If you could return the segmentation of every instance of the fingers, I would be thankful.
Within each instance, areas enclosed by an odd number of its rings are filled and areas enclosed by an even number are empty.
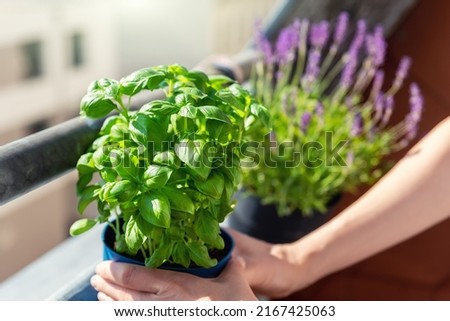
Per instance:
[[[150,271],[148,268],[136,265],[109,261],[105,261],[98,264],[96,268],[96,273],[102,278],[125,288],[152,293],[156,293],[160,290],[160,286],[157,285],[161,283],[154,275],[157,271]]]
[[[147,300],[150,298],[146,298],[144,293],[126,288],[123,287],[108,281],[97,275],[94,275],[91,279],[91,285],[99,292],[97,296],[99,300],[104,301],[114,301],[112,300],[128,301],[132,300],[137,301]],[[149,297],[152,294],[148,294]]]
[[[101,301],[114,301],[113,299],[102,292],[98,292],[97,295],[98,300]]]

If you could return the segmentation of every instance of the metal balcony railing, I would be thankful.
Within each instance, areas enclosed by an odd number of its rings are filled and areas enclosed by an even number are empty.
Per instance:
[[[8,202],[72,170],[80,156],[92,142],[101,126],[102,120],[87,121],[78,117],[1,147],[0,148],[0,205]],[[88,281],[94,270],[94,266],[100,261],[101,245],[99,241],[101,229],[97,228],[85,235],[64,242],[12,277],[0,284],[0,300],[94,300],[97,296]],[[397,1],[383,0],[376,1],[366,0],[341,0],[305,1],[283,0],[266,21],[266,33],[272,40],[281,28],[292,21],[293,17],[308,17],[312,20],[333,18],[342,10],[348,11],[355,20],[362,16],[371,24],[380,23],[384,25],[386,33],[390,32],[417,0],[401,0]],[[252,64],[257,57],[255,52],[250,48],[233,57],[234,63],[239,67],[244,81],[248,78]],[[218,71],[229,73],[230,69],[225,66],[216,66]]]

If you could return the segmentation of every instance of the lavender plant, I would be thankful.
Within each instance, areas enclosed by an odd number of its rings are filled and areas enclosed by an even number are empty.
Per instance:
[[[286,215],[299,208],[306,216],[315,211],[325,211],[330,200],[339,193],[354,190],[358,185],[374,183],[385,171],[382,161],[385,156],[408,145],[416,135],[423,108],[423,98],[416,83],[410,84],[410,111],[404,120],[391,126],[389,121],[394,110],[394,97],[404,84],[412,60],[408,57],[402,57],[392,85],[385,84],[383,66],[387,48],[382,26],[376,26],[372,31],[368,30],[365,20],[358,20],[354,34],[350,36],[349,17],[346,12],[339,14],[333,29],[329,21],[311,23],[306,19],[296,20],[280,32],[275,43],[271,44],[259,28],[256,33],[256,43],[263,59],[256,63],[251,83],[257,100],[269,109],[272,120],[272,132],[257,149],[258,162],[250,162],[244,171],[243,184],[246,190],[259,196],[263,202],[276,204],[280,215]]]

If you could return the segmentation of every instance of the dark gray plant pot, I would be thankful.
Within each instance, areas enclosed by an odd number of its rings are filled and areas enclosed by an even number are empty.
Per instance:
[[[289,243],[295,241],[309,233],[325,223],[332,215],[334,207],[340,199],[340,195],[336,197],[330,202],[328,211],[324,213],[315,212],[310,216],[303,216],[300,211],[294,211],[291,215],[279,217],[275,206],[271,204],[267,205],[263,205],[258,197],[246,194],[242,191],[238,191],[235,195],[237,202],[234,211],[228,218],[228,225],[234,229],[243,233],[265,241],[271,243]]]

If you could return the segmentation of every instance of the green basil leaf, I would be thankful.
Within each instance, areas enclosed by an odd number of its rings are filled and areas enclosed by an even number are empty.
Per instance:
[[[193,261],[198,265],[207,268],[215,266],[217,264],[217,260],[215,259],[211,259],[209,255],[207,247],[199,242],[191,242],[187,244],[188,251],[191,259]]]
[[[212,87],[217,90],[223,89],[225,87],[235,82],[235,81],[228,77],[223,75],[210,75],[209,78],[211,86]]]
[[[119,95],[119,84],[116,80],[112,79],[102,78],[103,79],[96,80],[91,83],[88,87],[88,93],[101,93],[107,98],[113,99],[117,99]]]
[[[156,227],[145,220],[139,212],[133,216],[135,217],[134,218],[138,227],[142,232],[145,236],[150,237],[154,234],[154,230],[157,229],[161,229],[157,227]]]
[[[215,241],[219,232],[219,225],[217,221],[210,215],[206,212],[202,211],[204,212],[199,212],[196,216],[194,223],[194,230],[200,239],[206,243],[211,244]]]
[[[197,117],[197,107],[195,107],[190,104],[183,106],[180,110],[178,114],[183,117],[194,119]]]
[[[225,243],[221,235],[219,233],[216,237],[216,239],[210,245],[216,249],[221,250],[225,248]]]
[[[96,149],[93,154],[92,158],[94,162],[96,168],[101,171],[105,168],[112,168],[112,164],[110,159],[110,155],[112,148],[113,147],[107,146],[100,146],[100,148]]]
[[[229,202],[221,202],[219,211],[217,215],[217,219],[219,223],[222,223],[229,214],[233,211],[233,206],[232,208]]]
[[[96,199],[98,194],[100,190],[99,186],[95,185],[90,185],[83,189],[79,195],[78,200],[78,212],[82,214],[88,205]]]
[[[197,101],[206,97],[208,96],[200,90],[196,88],[192,87],[179,87],[178,89],[177,87],[177,92],[181,92],[190,97],[196,101]]]
[[[192,70],[193,71],[189,71],[186,75],[186,78],[190,80],[193,84],[196,87],[203,91],[207,90],[207,85],[209,82],[209,80],[208,76],[204,73],[200,71]]]
[[[121,178],[131,180],[136,182],[140,182],[139,171],[139,160],[138,153],[137,149],[133,149],[119,150],[111,150],[110,157],[111,163],[113,168]]]
[[[220,90],[216,93],[216,96],[231,106],[240,111],[241,111],[240,116],[242,117],[244,116],[245,102],[241,100],[232,93],[228,87],[224,89]]]
[[[184,242],[176,242],[173,251],[172,256],[174,263],[179,264],[186,268],[188,268],[191,262],[189,252]]]
[[[156,153],[154,157],[153,158],[153,162],[160,165],[163,165],[171,167],[178,168],[180,167],[180,161],[173,150],[169,150],[157,153]]]
[[[136,142],[142,145],[147,147],[149,142],[151,142],[154,144],[155,148],[159,150],[161,143],[165,140],[168,129],[168,123],[159,118],[144,114],[138,112],[130,122],[129,129],[131,138]]]
[[[206,181],[195,181],[194,183],[198,190],[204,194],[216,199],[220,199],[222,195],[224,187],[224,178],[222,174],[218,172],[213,171],[208,177]]]
[[[141,113],[151,113],[155,114],[164,115],[166,116],[178,112],[179,108],[179,107],[169,102],[161,100],[155,100],[142,106],[140,110]]]
[[[109,114],[112,110],[116,109],[115,103],[110,99],[105,97],[104,93],[100,92],[94,92],[85,95],[82,99],[80,104],[81,114],[83,116],[96,119],[96,118],[100,118],[105,116]]]
[[[206,128],[211,138],[218,140],[220,143],[225,144],[231,141],[233,138],[232,131],[233,133],[233,128],[230,124],[223,122],[211,119],[206,122]]]
[[[91,181],[93,177],[93,173],[81,174],[80,172],[79,175],[76,185],[77,195],[80,195],[82,192]]]
[[[167,197],[170,203],[171,209],[174,210],[191,214],[195,214],[195,208],[194,203],[190,197],[185,193],[183,191],[176,188],[169,187],[165,187],[162,191]]]
[[[171,217],[171,212],[169,200],[167,198],[164,194],[159,192],[152,191],[142,195],[139,204],[140,213],[145,220],[153,225],[166,228],[170,227]]]
[[[204,115],[206,119],[211,119],[231,124],[231,122],[229,118],[225,112],[219,108],[215,106],[201,106],[196,108]]]
[[[101,135],[106,135],[110,134],[111,130],[111,129],[114,125],[119,124],[119,123],[124,124],[125,122],[121,115],[111,115],[113,116],[109,116],[103,123],[99,133]]]
[[[120,81],[120,92],[126,95],[131,96],[135,95],[144,89],[154,90],[155,89],[160,88],[161,83],[165,80],[165,73],[155,70],[155,68],[145,68],[134,72]]]
[[[211,160],[206,156],[204,148],[205,143],[199,140],[193,141],[188,139],[184,139],[175,145],[175,152],[178,157],[188,166],[189,173],[196,179],[201,180],[206,180],[210,173],[212,168]]]
[[[166,186],[165,185],[169,179],[173,171],[173,170],[168,167],[164,166],[154,165],[150,165],[148,169],[144,172],[144,177],[145,185],[150,188],[157,189],[162,188],[160,187]]]
[[[74,236],[79,235],[89,230],[94,226],[97,224],[96,220],[87,218],[83,218],[83,219],[78,220],[72,224],[69,231],[71,236]]]
[[[230,202],[233,196],[237,189],[237,188],[229,178],[225,176],[224,179],[224,188],[223,193],[221,199],[225,202]]]
[[[145,264],[148,267],[152,268],[156,268],[162,265],[165,261],[169,259],[172,253],[174,242],[162,242],[156,250],[152,253],[150,257],[146,259]]]
[[[221,168],[220,166],[220,171],[231,181],[234,186],[238,186],[240,184],[242,177],[242,175],[240,167],[236,166],[222,166]]]
[[[93,153],[88,153],[81,155],[77,162],[76,168],[80,174],[85,174],[92,173],[96,171],[94,160],[92,159],[93,155]]]
[[[137,185],[130,181],[126,180],[121,180],[123,181],[116,182],[114,183],[109,191],[109,198],[114,199],[121,203],[129,201],[133,199],[136,195],[138,191],[137,186]]]
[[[250,112],[254,115],[255,115],[257,119],[261,121],[264,126],[268,129],[269,129],[270,125],[270,116],[269,112],[266,107],[263,106],[259,104],[253,103],[250,107]]]
[[[126,224],[125,233],[125,240],[129,253],[135,255],[145,240],[145,238],[143,234],[133,216],[131,216],[127,222]]]

